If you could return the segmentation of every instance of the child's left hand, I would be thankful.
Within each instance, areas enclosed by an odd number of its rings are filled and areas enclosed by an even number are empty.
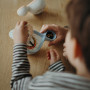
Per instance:
[[[55,49],[50,49],[47,54],[48,60],[50,60],[50,65],[51,65],[58,61],[59,59],[60,61],[60,57],[58,53]]]

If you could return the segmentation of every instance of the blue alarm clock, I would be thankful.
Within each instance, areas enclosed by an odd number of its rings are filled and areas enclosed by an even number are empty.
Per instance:
[[[54,32],[51,30],[46,31],[48,32],[42,33],[39,32],[35,30],[34,29],[33,34],[31,38],[27,40],[27,54],[33,54],[39,51],[42,46],[45,40],[46,41],[52,41],[56,39],[56,35],[55,32]],[[13,39],[13,31],[12,29],[9,33],[9,37]]]

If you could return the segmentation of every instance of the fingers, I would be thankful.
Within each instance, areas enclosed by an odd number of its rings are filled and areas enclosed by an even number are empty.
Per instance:
[[[47,54],[48,60],[52,59],[51,58],[50,51],[48,51]]]
[[[49,60],[52,59],[50,60],[55,59],[59,60],[60,58],[60,57],[58,53],[55,49],[51,49],[48,51],[48,55],[46,56],[48,56],[48,60]]]
[[[63,39],[59,37],[57,38],[53,41],[51,41],[48,45],[48,46],[55,45],[55,44],[60,42],[60,41]]]
[[[21,27],[26,27],[24,26],[28,23],[25,21],[21,21],[20,24]]]
[[[40,31],[40,33],[43,33],[47,31],[48,30],[57,31],[55,30],[57,25],[53,24],[51,25],[43,25]]]
[[[29,34],[32,35],[33,33],[33,27],[29,24],[28,26]]]
[[[43,25],[40,31],[40,33],[44,33],[45,32],[49,29],[51,28],[47,25]]]
[[[55,56],[55,54],[53,50],[54,49],[50,49],[47,53],[48,60],[54,60]]]
[[[50,52],[51,60],[55,60],[56,56],[55,53],[53,49],[50,49]]]
[[[20,29],[18,30],[27,30],[28,31],[29,29],[29,35],[32,36],[33,32],[33,28],[29,23],[28,26],[26,21],[19,21],[21,22],[17,22],[16,27],[19,26]]]
[[[24,27],[24,30],[28,30],[28,27]]]
[[[22,28],[24,28],[27,23],[26,21],[20,21],[16,23],[16,27],[19,26]]]
[[[52,41],[47,45],[49,46],[53,45],[57,43],[62,40],[62,36],[61,38],[58,34],[59,30],[59,26],[55,25],[56,24],[53,24],[49,25],[43,25],[40,32],[43,33],[47,31],[47,30],[51,30],[55,32],[57,36],[57,38],[53,41]]]
[[[19,20],[16,24],[16,26],[20,24],[20,22]]]
[[[40,33],[43,33],[47,31],[45,30],[44,29],[45,25],[43,25],[40,31]]]
[[[54,64],[56,62],[60,59],[60,57],[58,53],[55,49],[50,49],[48,52],[47,57],[48,55],[48,60],[50,60],[50,65]]]
[[[60,58],[60,57],[57,51],[55,50],[57,49],[53,49],[55,54],[56,54],[57,58],[58,61]]]

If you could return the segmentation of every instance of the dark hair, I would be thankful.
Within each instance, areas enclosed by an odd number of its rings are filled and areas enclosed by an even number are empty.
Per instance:
[[[76,38],[78,42],[80,45],[82,52],[83,56],[85,60],[86,65],[88,70],[90,71],[90,0],[71,0],[69,4],[68,4],[66,9],[68,18],[70,24],[72,37]]]

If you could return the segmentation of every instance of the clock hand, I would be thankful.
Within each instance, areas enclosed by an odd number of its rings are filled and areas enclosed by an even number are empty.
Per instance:
[[[30,41],[30,43],[33,47],[35,45]]]

